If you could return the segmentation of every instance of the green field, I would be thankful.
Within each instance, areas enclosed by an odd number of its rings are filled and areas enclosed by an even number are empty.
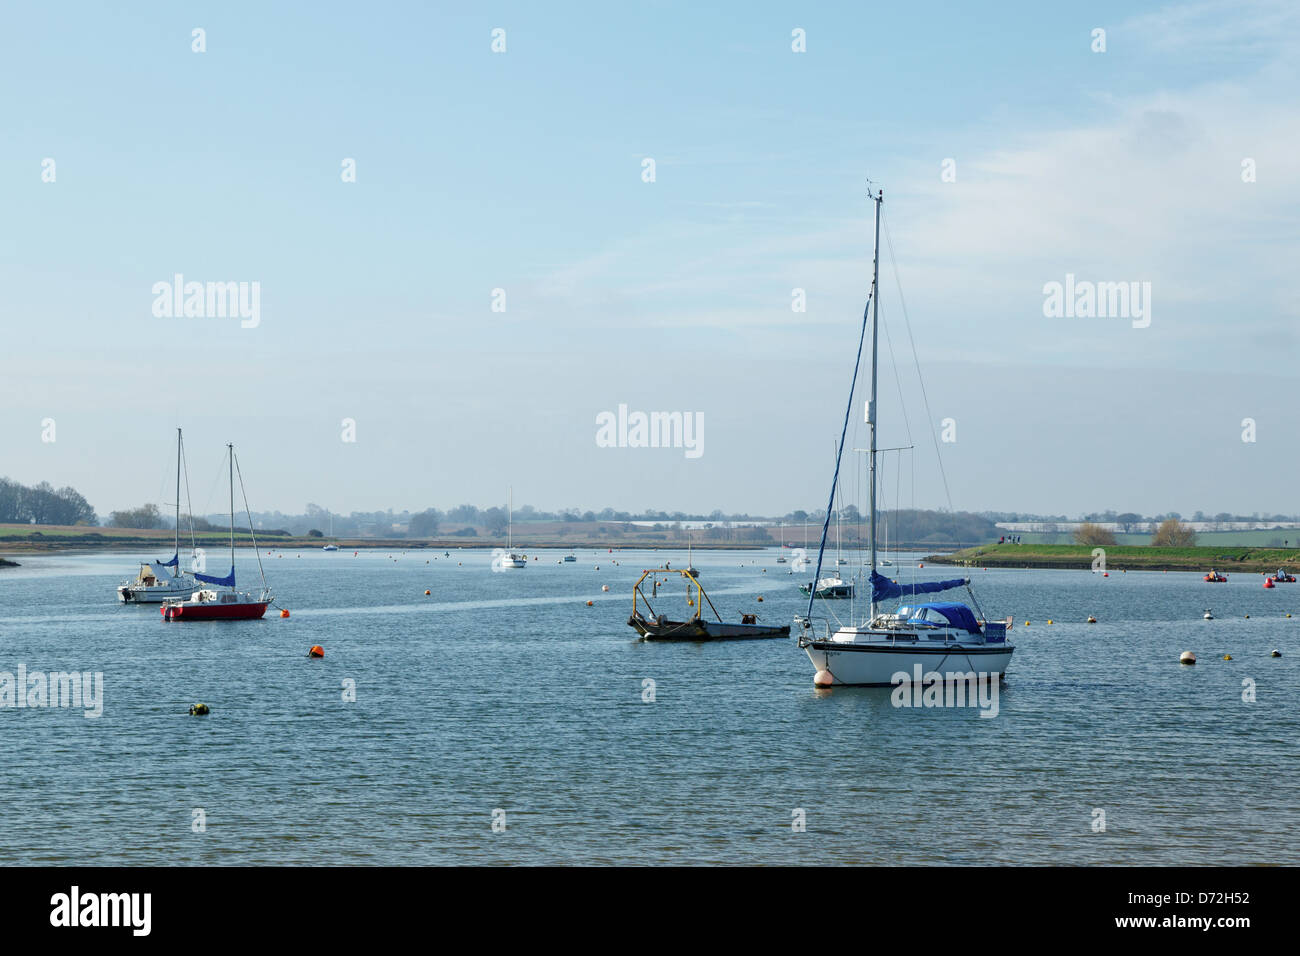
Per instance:
[[[1202,547],[1244,546],[1267,548],[1300,545],[1300,528],[1202,532],[1197,532],[1197,546]],[[1072,533],[1068,532],[1049,533],[1045,532],[1016,532],[1021,539],[1021,546],[1038,545],[1065,545],[1073,543]],[[1152,536],[1148,533],[1131,533],[1115,532],[1117,546],[1143,546],[1149,544]]]
[[[1189,548],[1155,548],[1148,546],[1119,545],[1104,548],[1107,571],[1118,571],[1126,569],[1150,570],[1205,571],[1212,567],[1224,572],[1263,572],[1286,568],[1294,573],[1300,570],[1300,548],[1265,548],[1225,544],[1213,546],[1200,545]],[[929,562],[975,567],[1091,569],[1094,559],[1092,546],[1070,544],[1052,545],[1022,543],[1018,544],[993,544],[964,549],[948,555],[934,555],[927,558]]]

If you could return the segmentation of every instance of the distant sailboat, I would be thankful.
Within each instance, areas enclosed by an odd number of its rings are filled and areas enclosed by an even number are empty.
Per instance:
[[[321,549],[326,552],[336,552],[340,550],[337,544],[333,543],[332,518],[332,511],[329,515],[329,536],[332,542],[326,545]]]
[[[160,603],[170,598],[184,597],[195,589],[197,582],[191,572],[179,570],[179,511],[183,450],[182,430],[177,428],[177,457],[174,549],[173,557],[167,562],[154,561],[147,564],[142,564],[136,578],[117,587],[118,600],[123,603]],[[191,521],[192,555],[194,550],[193,531]]]
[[[503,569],[524,569],[527,565],[525,556],[514,552],[512,546],[512,486],[508,491],[508,542],[506,552],[501,556],[500,565]]]

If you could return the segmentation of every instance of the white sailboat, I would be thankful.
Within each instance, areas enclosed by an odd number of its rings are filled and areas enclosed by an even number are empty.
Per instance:
[[[323,546],[322,550],[326,552],[335,552],[339,551],[339,547],[333,542],[332,519],[332,511],[329,514],[329,535],[331,542]]]
[[[528,567],[525,556],[513,551],[512,542],[512,486],[508,491],[508,542],[506,551],[500,558],[500,567],[504,569],[520,569]]]
[[[854,622],[851,610],[848,622],[832,628],[830,618],[813,618],[818,591],[810,594],[806,616],[795,618],[800,627],[798,646],[805,651],[815,669],[814,684],[823,687],[843,685],[886,686],[901,684],[900,675],[911,681],[951,683],[1000,680],[1010,662],[1015,647],[1005,641],[1009,621],[988,622],[977,615],[978,605],[970,594],[975,610],[958,602],[905,603],[886,614],[879,609],[882,601],[939,593],[969,585],[969,578],[899,585],[877,571],[876,494],[880,218],[884,192],[877,190],[871,197],[875,205],[875,245],[871,294],[864,315],[853,377],[818,556],[816,581],[820,576],[831,512],[834,505],[841,457],[854,399],[854,390],[868,324],[871,329],[871,390],[866,423],[870,430],[869,467],[870,603],[866,619]]]
[[[175,510],[174,556],[167,562],[154,561],[141,564],[136,578],[117,586],[118,600],[123,603],[160,603],[168,599],[188,596],[197,586],[197,581],[191,572],[181,570],[179,566],[179,507],[183,446],[182,430],[177,428],[177,466]],[[192,527],[192,555],[194,550]]]

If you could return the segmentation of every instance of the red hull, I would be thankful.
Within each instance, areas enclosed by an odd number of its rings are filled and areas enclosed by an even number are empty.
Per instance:
[[[200,620],[249,620],[262,618],[268,606],[266,602],[257,603],[188,605],[166,606],[161,609],[164,620],[170,621],[179,620],[183,621]]]

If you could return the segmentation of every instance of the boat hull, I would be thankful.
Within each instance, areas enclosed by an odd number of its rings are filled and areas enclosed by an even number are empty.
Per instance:
[[[167,605],[161,609],[164,620],[171,621],[238,620],[250,620],[263,618],[269,602],[239,603],[203,605],[195,604],[181,604]]]
[[[790,626],[776,626],[722,623],[708,620],[668,621],[647,620],[638,615],[630,618],[628,622],[646,641],[691,641],[736,640],[789,637]]]
[[[192,579],[184,583],[173,586],[139,586],[123,585],[118,587],[117,592],[119,602],[130,604],[160,604],[167,600],[187,598],[198,587],[197,583]]]
[[[853,644],[830,641],[814,641],[804,649],[817,672],[829,672],[832,686],[895,686],[895,675],[901,672],[911,677],[919,664],[922,673],[936,672],[942,675],[971,673],[1004,676],[1015,649],[1009,645],[944,645],[932,647]]]

